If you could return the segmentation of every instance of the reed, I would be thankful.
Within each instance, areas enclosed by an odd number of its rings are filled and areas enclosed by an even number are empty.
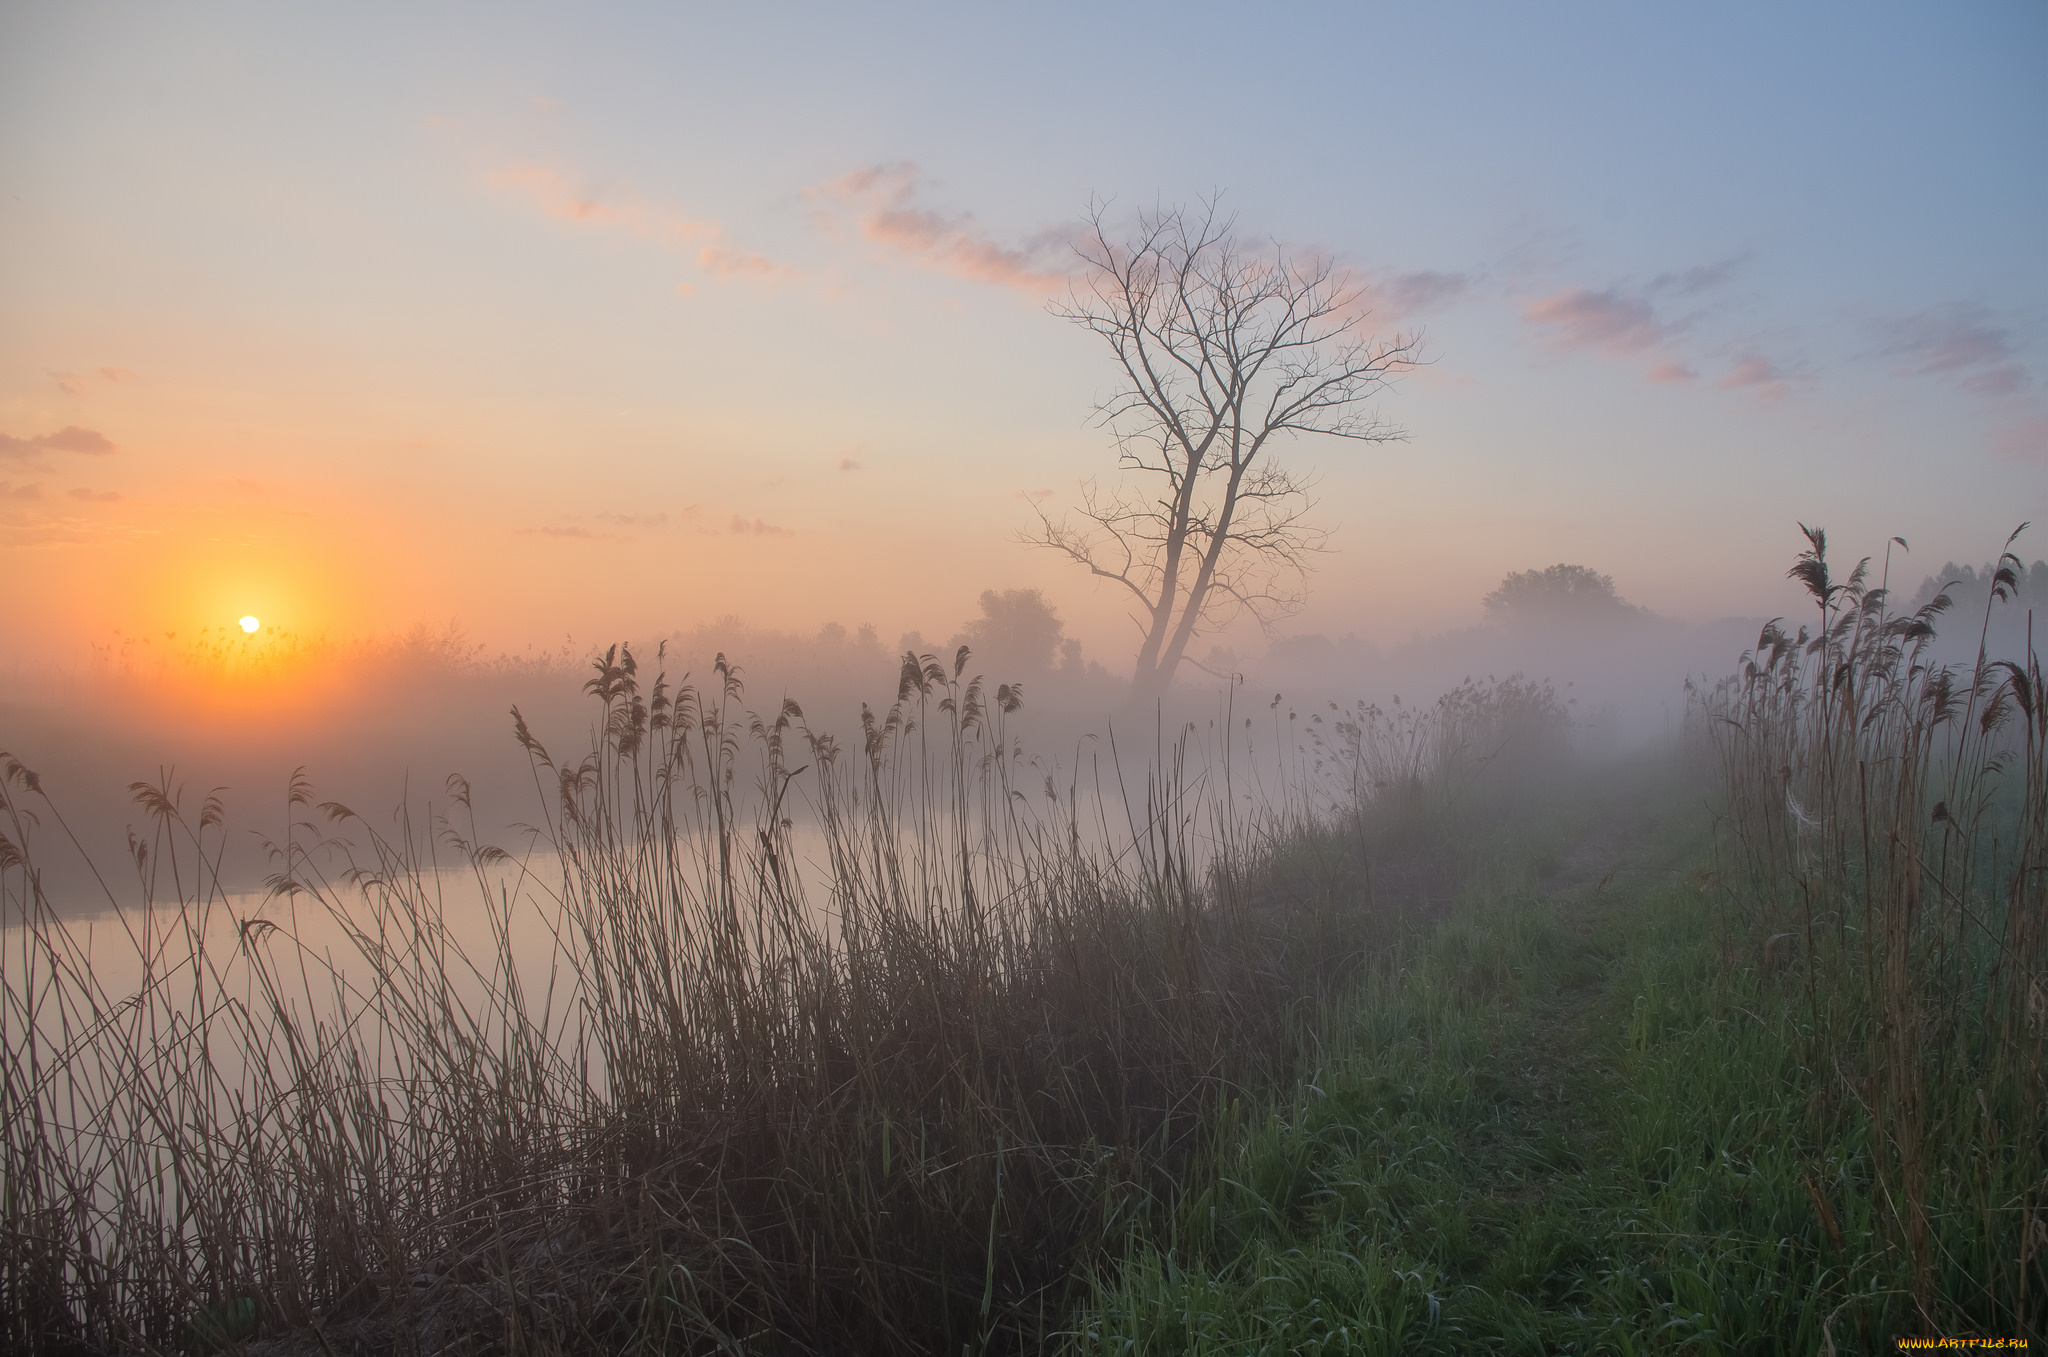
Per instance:
[[[2010,541],[1986,585],[1974,663],[1948,666],[1933,659],[1934,629],[1953,605],[1946,588],[1918,610],[1895,610],[1888,585],[1891,544],[1875,575],[1868,557],[1838,577],[1823,532],[1806,528],[1807,546],[1788,573],[1808,590],[1814,609],[1808,625],[1769,624],[1734,676],[1693,696],[1725,787],[1721,842],[1738,911],[1725,955],[1739,950],[1796,985],[1814,1128],[1824,1140],[1869,1127],[1868,1186],[1883,1233],[1870,1247],[1897,1250],[1904,1287],[1931,1332],[1954,1331],[1964,1316],[2005,1322],[2027,1333],[2041,1310],[2048,1179],[2043,1045],[2048,1025],[2048,713],[2029,614],[2022,655],[1988,654],[1994,611],[2012,606],[2021,568]],[[1820,1185],[1807,1184],[1830,1235],[1838,1233]]]
[[[1316,1004],[1344,983],[1383,925],[1355,871],[1387,766],[1411,793],[1463,781],[1502,702],[1476,689],[1417,724],[1359,719],[1328,749],[1330,798],[1255,796],[1230,712],[1206,746],[1188,726],[1137,768],[1111,758],[1056,779],[1007,730],[1022,692],[965,676],[969,656],[906,655],[894,701],[844,746],[786,701],[772,717],[748,713],[740,673],[721,656],[707,685],[646,683],[630,649],[613,648],[593,668],[597,739],[575,760],[556,757],[513,711],[541,812],[515,852],[482,841],[463,780],[380,828],[293,778],[264,910],[249,910],[220,877],[226,817],[210,797],[192,816],[169,780],[133,787],[151,831],[130,841],[132,885],[102,879],[113,927],[67,924],[41,886],[42,843],[74,841],[36,773],[7,758],[0,882],[8,929],[0,967],[0,1347],[37,1351],[212,1352],[291,1333],[304,1351],[1027,1351],[1047,1339],[1124,1233],[1156,1210],[1226,1104],[1271,1086],[1297,1063]],[[136,984],[107,981],[110,937]]]

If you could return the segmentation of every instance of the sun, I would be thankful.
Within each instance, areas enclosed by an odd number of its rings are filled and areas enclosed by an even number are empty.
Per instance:
[[[244,632],[252,634],[259,630],[261,624],[259,619],[254,616],[245,616],[239,619],[239,625]]]

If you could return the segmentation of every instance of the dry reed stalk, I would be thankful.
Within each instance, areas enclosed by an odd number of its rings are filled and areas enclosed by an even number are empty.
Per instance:
[[[1872,584],[1867,557],[1843,580],[1832,575],[1824,532],[1804,528],[1808,543],[1790,572],[1814,599],[1815,629],[1767,625],[1737,674],[1694,698],[1717,753],[1727,797],[1728,850],[1737,858],[1753,929],[1761,938],[1791,923],[1803,944],[1800,972],[1816,1070],[1843,1062],[1863,1068],[1863,1096],[1882,1150],[1874,1166],[1922,1315],[1936,1311],[1938,1250],[1931,1222],[1938,1177],[1955,1171],[1933,1157],[1977,1117],[2038,1129],[2043,1105],[2042,1041],[2026,1026],[2026,998],[2048,973],[2043,924],[2044,850],[2048,850],[2048,715],[2029,621],[2026,654],[2010,659],[1986,654],[1992,609],[2010,604],[2020,571],[2009,540],[1990,581],[1975,663],[1961,671],[1933,660],[1934,625],[1951,604],[1946,589],[1913,614],[1893,614],[1883,574]],[[1984,1289],[2003,1313],[2023,1322],[2032,1266],[2013,1227],[2012,1185],[2032,1182],[2048,1164],[2039,1135],[2019,1133],[1973,1161],[1974,1189],[1982,1202]]]
[[[594,667],[599,739],[574,763],[555,759],[514,711],[544,812],[519,855],[481,842],[465,782],[383,831],[292,779],[265,912],[242,912],[219,874],[225,821],[215,799],[189,819],[169,778],[135,788],[152,833],[131,843],[134,902],[105,887],[141,981],[119,994],[95,975],[87,941],[45,895],[32,850],[43,821],[69,835],[35,774],[8,758],[0,786],[0,939],[0,1347],[50,1351],[222,1351],[261,1329],[419,1352],[494,1332],[488,1347],[695,1350],[776,1338],[788,1350],[1025,1350],[1040,1341],[1093,1261],[1164,1196],[1221,1105],[1292,1067],[1303,1005],[1344,976],[1377,927],[1345,882],[1365,805],[1240,807],[1228,758],[1213,780],[1183,735],[1147,764],[1141,795],[1114,761],[1092,804],[1029,765],[1004,724],[1021,699],[928,656],[906,656],[895,702],[846,750],[787,701],[771,720],[746,713],[739,671],[720,657],[708,686],[643,684],[631,650],[613,648]],[[1517,721],[1562,719],[1552,699],[1511,686],[1468,690],[1418,727],[1361,727],[1348,738],[1354,786],[1383,762],[1439,802]],[[468,942],[447,894],[467,876],[484,928]],[[822,877],[803,871],[797,821],[823,846]],[[314,922],[340,940],[316,951]]]

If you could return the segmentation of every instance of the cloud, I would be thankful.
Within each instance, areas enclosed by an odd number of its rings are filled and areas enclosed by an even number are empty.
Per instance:
[[[32,501],[42,499],[42,489],[39,482],[16,486],[5,482],[0,482],[0,500]]]
[[[1613,288],[1597,291],[1577,287],[1534,300],[1525,307],[1525,319],[1544,328],[1552,347],[1562,350],[1594,348],[1616,357],[1631,357],[1650,353],[1666,341],[1671,329],[1659,321],[1651,304],[1645,298]]]
[[[1376,311],[1384,312],[1389,321],[1430,311],[1454,301],[1468,289],[1470,280],[1466,274],[1424,270],[1374,279],[1367,287],[1369,298]]]
[[[806,199],[840,205],[856,213],[862,236],[920,267],[976,282],[1013,288],[1038,298],[1060,290],[1068,283],[1072,236],[1070,228],[1043,231],[1014,246],[1002,244],[980,231],[971,214],[950,215],[916,205],[919,172],[908,161],[892,166],[871,166],[804,190]],[[836,229],[838,219],[828,210],[813,215],[813,225],[829,233]]]
[[[740,280],[771,284],[796,279],[801,271],[789,266],[780,265],[762,255],[724,246],[706,246],[699,251],[698,264],[721,280]]]
[[[780,536],[793,535],[793,530],[783,527],[769,524],[757,517],[749,521],[736,513],[731,519],[727,530],[734,535],[765,536]]]
[[[107,366],[84,374],[67,371],[51,370],[48,374],[60,389],[69,395],[81,397],[88,396],[93,385],[102,384],[118,384],[139,380],[137,374],[126,368]]]
[[[1641,287],[1617,285],[1602,289],[1572,288],[1545,295],[1525,304],[1524,315],[1554,351],[1592,350],[1613,358],[1646,362],[1645,378],[1652,383],[1682,385],[1698,381],[1702,364],[1685,352],[1696,346],[1694,327],[1702,312],[1697,308],[1672,316],[1669,310],[1676,299],[1694,299],[1724,285],[1736,271],[1741,260],[1733,259],[1658,275]],[[1799,375],[1754,349],[1737,349],[1731,357],[1732,366],[1714,385],[1721,391],[1751,390],[1771,400],[1788,395]]]
[[[1788,393],[1794,376],[1771,359],[1753,353],[1741,356],[1734,367],[1715,384],[1721,390],[1755,388],[1759,394],[1769,399],[1776,399]]]
[[[558,526],[532,526],[516,529],[516,535],[545,537],[557,539],[584,540],[617,540],[617,534],[601,533],[586,527],[571,525]]]
[[[2002,457],[2048,467],[2048,416],[2036,415],[1998,430],[1993,435],[1992,444],[1994,451]]]
[[[840,457],[837,463],[837,469],[842,472],[855,472],[863,469],[863,464],[851,456]]]
[[[116,445],[97,431],[74,425],[69,425],[52,433],[21,438],[0,434],[0,457],[25,458],[45,450],[64,451],[89,455],[106,455],[116,451]]]
[[[2032,384],[2017,360],[2018,354],[2010,332],[1981,307],[1955,305],[1876,321],[1871,327],[1880,340],[1877,355],[1895,359],[1902,374],[1952,377],[1964,390],[1992,399],[2017,394]]]
[[[720,279],[775,283],[801,277],[801,270],[725,244],[722,224],[648,202],[629,191],[588,187],[554,166],[529,161],[492,172],[485,179],[490,188],[522,195],[546,217],[578,226],[614,231],[669,247],[698,244],[697,264]],[[687,296],[695,289],[684,283],[677,291]]]
[[[719,229],[716,223],[699,220],[653,206],[631,194],[584,187],[557,168],[539,163],[522,163],[489,173],[485,182],[494,189],[521,193],[546,217],[575,224],[616,229],[645,238],[682,241],[714,237]]]
[[[642,532],[665,530],[673,517],[667,512],[631,513],[604,511],[588,516],[606,527],[598,528],[575,523],[527,526],[515,530],[515,535],[544,537],[559,540],[601,542],[632,542]],[[672,516],[690,521],[697,518],[701,511],[700,506],[692,504]]]
[[[98,432],[78,426],[71,425],[43,438],[43,445],[52,449],[90,455],[105,455],[115,452],[115,445]]]
[[[71,498],[91,502],[111,503],[120,501],[123,497],[119,492],[109,491],[99,491],[79,486],[67,492]]]
[[[1725,283],[1732,277],[1741,261],[1737,257],[1681,271],[1661,274],[1652,279],[1644,290],[1647,295],[1690,297],[1709,291]]]

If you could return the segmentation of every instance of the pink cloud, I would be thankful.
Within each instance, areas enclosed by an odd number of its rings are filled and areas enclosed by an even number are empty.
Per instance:
[[[1993,436],[1992,444],[1995,452],[2002,457],[2048,467],[2048,416],[2037,415],[2000,429]]]
[[[1962,378],[1960,383],[1964,389],[1978,395],[1994,398],[2014,395],[2031,385],[2026,375],[2017,365],[2006,364]]]
[[[611,230],[667,246],[701,243],[697,264],[718,279],[774,283],[800,277],[800,270],[724,244],[724,228],[716,221],[695,218],[645,201],[630,192],[586,189],[557,168],[543,164],[525,163],[490,173],[486,182],[494,189],[522,194],[546,217],[579,226]],[[686,283],[678,287],[679,295],[690,295],[694,288]]]
[[[96,491],[89,488],[79,487],[68,491],[69,496],[82,501],[110,503],[119,501],[123,498],[118,492],[108,491]]]
[[[1612,357],[1646,361],[1646,380],[1660,384],[1687,384],[1699,380],[1699,368],[1686,357],[1682,343],[1691,333],[1696,313],[1672,318],[1661,308],[1673,298],[1693,298],[1722,286],[1738,264],[1733,260],[1655,277],[1645,287],[1572,288],[1541,297],[1525,305],[1524,317],[1542,331],[1549,346],[1558,351],[1590,349]],[[1730,391],[1749,389],[1771,400],[1788,395],[1797,376],[1772,359],[1750,350],[1735,354],[1733,367],[1715,383],[1717,390]]]
[[[20,500],[24,501],[39,500],[42,496],[42,490],[39,482],[16,486],[5,482],[0,482],[0,500]]]
[[[1715,384],[1720,389],[1729,391],[1750,388],[1767,399],[1778,399],[1789,393],[1794,374],[1788,372],[1773,360],[1756,354],[1746,354],[1737,360],[1737,364]]]
[[[1016,245],[1005,245],[980,232],[971,214],[950,215],[913,205],[919,184],[915,167],[907,163],[863,168],[804,191],[807,198],[837,203],[856,211],[862,236],[921,267],[973,281],[1013,288],[1033,296],[1044,296],[1066,287],[1071,249],[1070,230],[1044,231]],[[827,232],[836,228],[836,219],[827,211],[813,216],[814,225]]]
[[[21,438],[0,434],[0,457],[25,458],[42,451],[53,450],[89,455],[107,455],[116,451],[116,445],[97,431],[70,424],[52,433]]]
[[[732,518],[728,527],[729,532],[736,535],[773,536],[793,535],[791,529],[766,523],[759,516],[749,521],[736,513]]]
[[[716,223],[698,220],[651,205],[631,193],[608,192],[582,187],[557,168],[539,163],[524,163],[490,173],[485,180],[494,189],[522,193],[546,217],[575,224],[612,228],[645,238],[682,241],[715,237],[719,230]]]
[[[1648,353],[1666,341],[1667,327],[1658,322],[1650,302],[1612,288],[1599,292],[1579,287],[1534,300],[1525,307],[1525,319],[1545,328],[1552,346],[1560,350],[1595,348],[1614,356],[1630,357]]]
[[[837,464],[837,469],[843,472],[854,472],[863,469],[862,463],[851,457],[841,457]]]
[[[741,280],[772,284],[800,277],[800,271],[788,266],[780,265],[762,255],[723,246],[707,246],[699,251],[698,260],[700,266],[721,280]]]
[[[1466,291],[1470,281],[1466,275],[1425,270],[1378,278],[1368,285],[1368,292],[1376,310],[1392,320],[1429,311],[1454,301]]]
[[[2032,385],[2027,374],[2016,360],[2018,353],[2009,330],[1998,324],[1983,307],[1955,305],[1877,321],[1872,327],[1881,339],[1878,354],[1897,359],[1899,371],[1908,375],[1936,375],[1952,377],[1964,390],[1992,399],[2014,395]]]

